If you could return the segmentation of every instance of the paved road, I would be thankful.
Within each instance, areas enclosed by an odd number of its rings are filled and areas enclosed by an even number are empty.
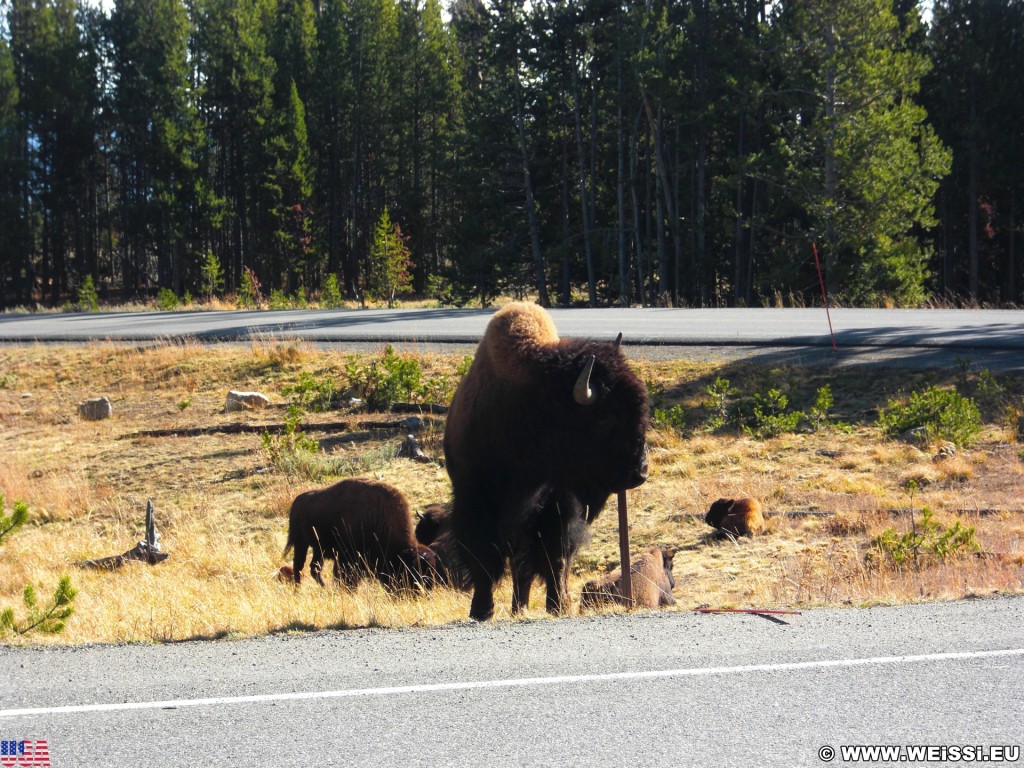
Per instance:
[[[677,613],[454,625],[438,628],[326,632],[240,641],[38,649],[0,648],[0,739],[47,739],[53,766],[310,766],[588,766],[821,766],[819,747],[858,745],[1024,745],[1024,598],[1001,598],[892,608],[815,610],[776,619],[746,615]]]
[[[612,339],[621,330],[626,346],[640,346],[656,357],[658,348],[685,349],[690,356],[718,358],[761,356],[807,362],[885,362],[926,366],[948,366],[959,360],[998,370],[1024,370],[1024,311],[980,310],[879,310],[837,309],[830,312],[837,350],[833,351],[828,317],[823,309],[552,309],[560,335]],[[481,337],[492,310],[419,309],[413,310],[320,311],[316,310],[0,315],[0,342],[115,340],[138,341],[190,337],[205,341],[235,341],[256,338],[302,338],[316,342],[355,344],[394,342],[407,345],[474,344]]]

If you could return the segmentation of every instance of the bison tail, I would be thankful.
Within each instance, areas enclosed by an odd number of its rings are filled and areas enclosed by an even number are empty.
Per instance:
[[[283,551],[281,557],[286,558],[289,552],[294,546],[294,542],[291,529],[289,532],[288,537]]]

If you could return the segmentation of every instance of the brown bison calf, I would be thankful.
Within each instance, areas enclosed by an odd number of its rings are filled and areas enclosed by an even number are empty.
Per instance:
[[[676,583],[672,574],[674,551],[665,548],[651,547],[633,561],[630,568],[633,606],[653,609],[677,604],[671,593]],[[620,568],[600,579],[589,581],[584,585],[581,596],[581,608],[593,608],[608,603],[629,604],[622,593],[622,573]]]
[[[765,525],[760,503],[755,499],[747,497],[736,499],[729,499],[721,498],[714,502],[705,517],[705,522],[713,527],[718,531],[736,536],[752,536],[763,531]]]
[[[309,548],[313,553],[309,571],[318,584],[325,585],[321,573],[325,558],[334,559],[334,576],[353,586],[364,576],[374,576],[387,586],[398,587],[410,581],[430,585],[436,564],[434,554],[429,548],[419,545],[414,538],[412,517],[408,503],[399,490],[384,483],[362,479],[346,479],[326,488],[307,491],[296,497],[291,506],[288,537],[285,553],[294,546],[292,573],[295,582],[299,584]]]
[[[416,540],[421,544],[429,546],[446,530],[450,513],[448,505],[437,503],[426,506],[422,513],[418,513],[414,532]]]

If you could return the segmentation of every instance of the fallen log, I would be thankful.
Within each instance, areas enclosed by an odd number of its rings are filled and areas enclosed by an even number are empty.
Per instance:
[[[353,428],[364,429],[415,430],[421,429],[424,422],[416,416],[397,420],[374,422],[329,422],[301,424],[296,425],[282,423],[260,424],[241,423],[237,422],[201,427],[185,427],[142,430],[122,436],[118,439],[135,439],[145,437],[191,437],[215,434],[261,434],[265,433],[278,434],[297,429],[303,432],[338,432],[347,431]]]
[[[108,570],[114,570],[121,567],[128,562],[139,561],[154,565],[169,559],[169,554],[160,551],[159,539],[160,535],[155,525],[153,500],[149,499],[147,503],[146,518],[146,540],[139,541],[132,549],[122,554],[75,563],[78,567]]]

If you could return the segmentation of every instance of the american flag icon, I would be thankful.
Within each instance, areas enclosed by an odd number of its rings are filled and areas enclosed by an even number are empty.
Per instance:
[[[0,767],[5,768],[51,768],[47,740],[0,740]]]

